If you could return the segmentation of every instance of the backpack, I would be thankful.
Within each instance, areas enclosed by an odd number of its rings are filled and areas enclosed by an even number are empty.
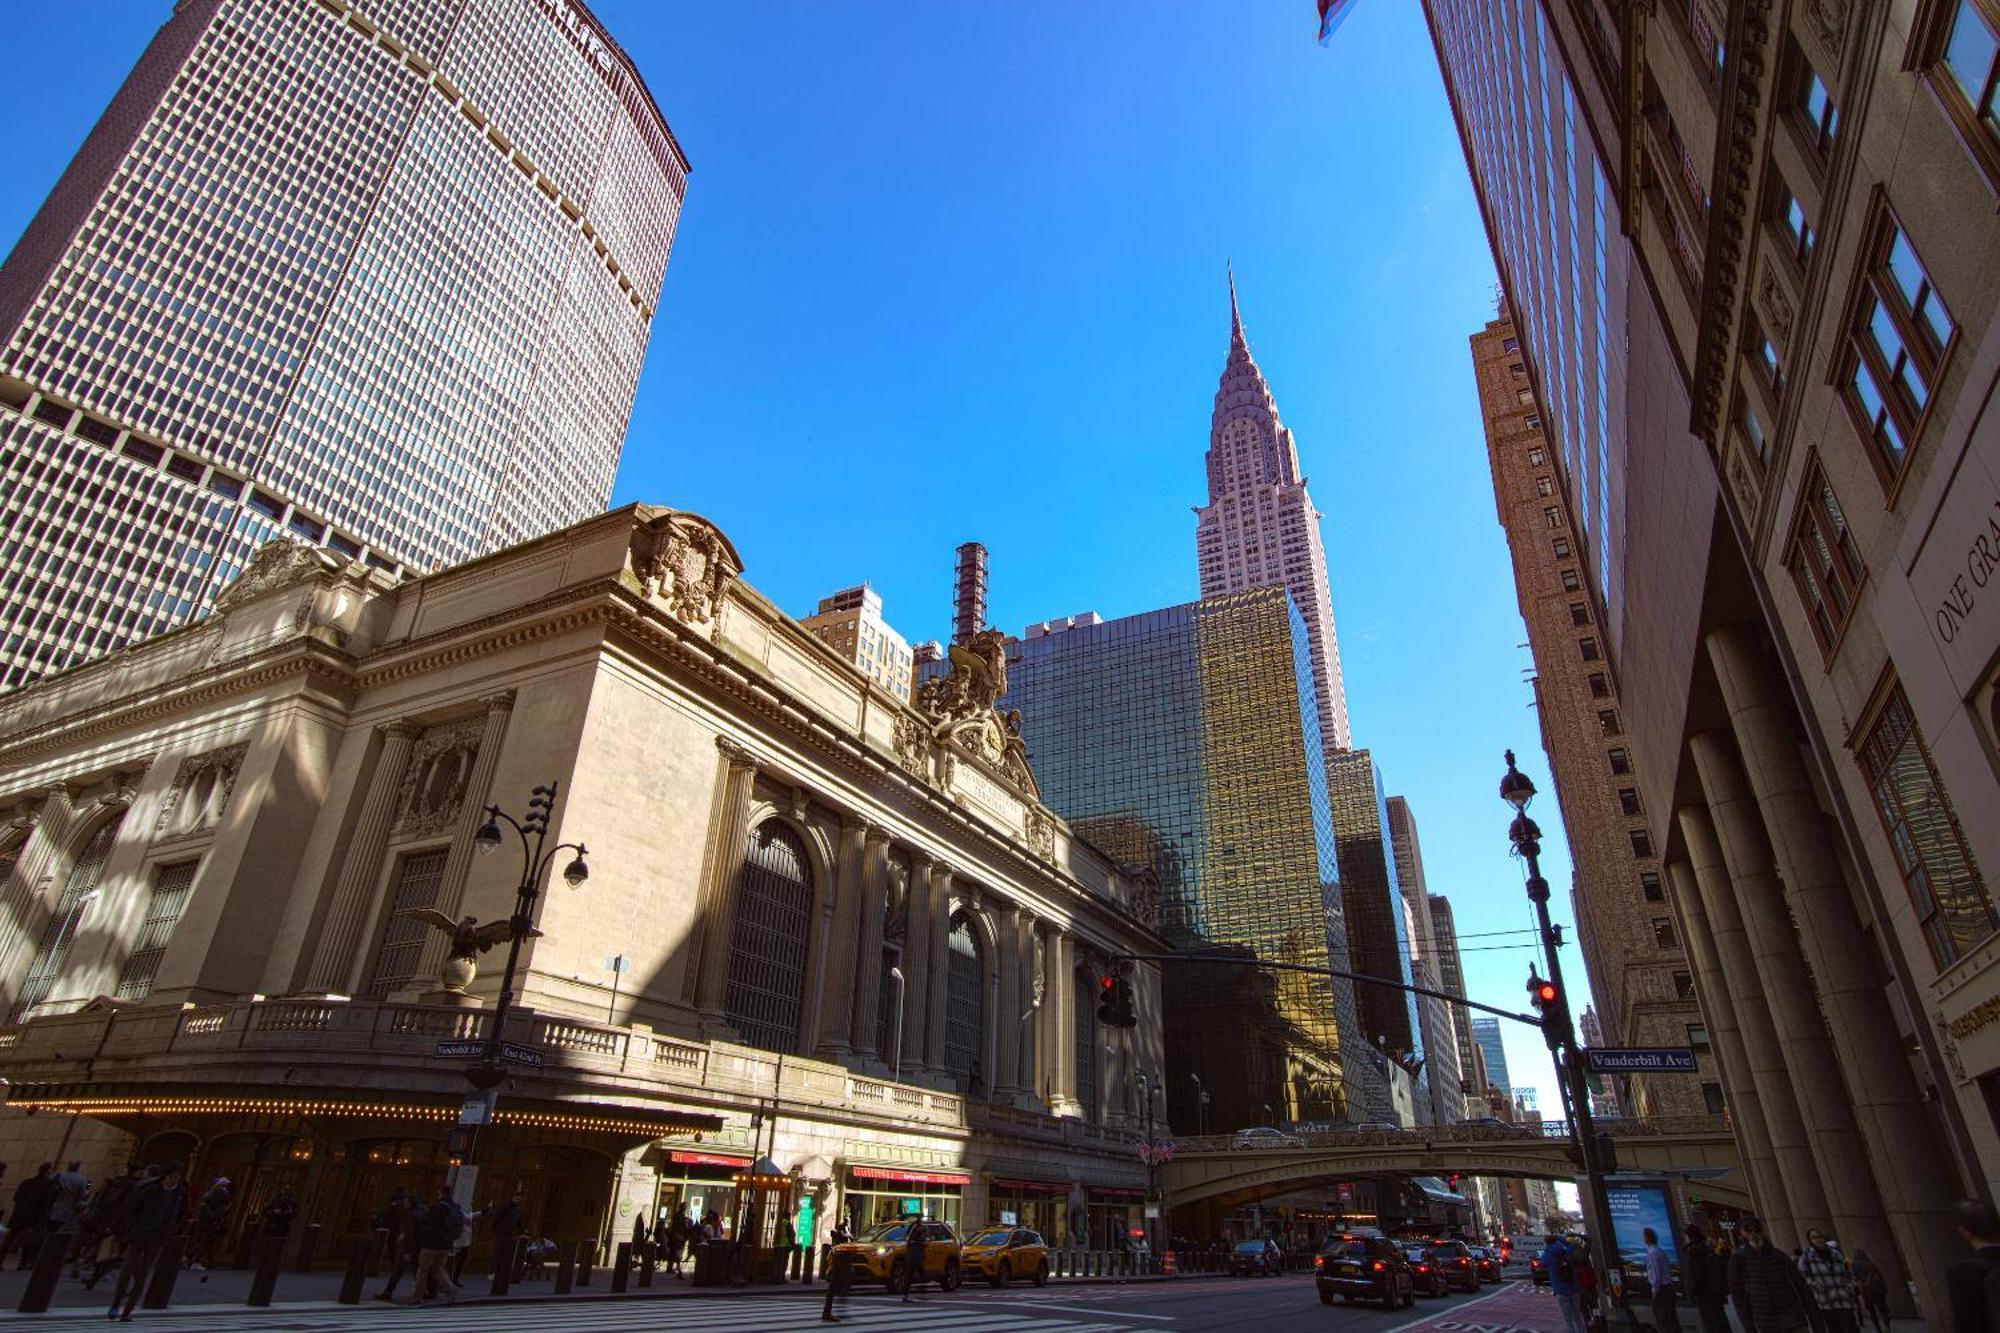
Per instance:
[[[1569,1246],[1565,1245],[1560,1247],[1558,1253],[1553,1262],[1551,1276],[1553,1281],[1561,1282],[1567,1285],[1574,1285],[1576,1281],[1576,1268],[1574,1252]]]

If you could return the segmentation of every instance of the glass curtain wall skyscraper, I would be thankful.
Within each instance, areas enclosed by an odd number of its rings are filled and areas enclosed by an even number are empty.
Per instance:
[[[264,540],[285,533],[390,571],[431,571],[600,512],[607,502],[686,184],[687,162],[633,64],[581,5],[557,0],[182,0],[140,59],[0,269],[0,494],[0,688],[10,687],[198,617]]]
[[[1349,966],[1306,625],[1282,587],[1266,587],[1116,620],[1034,632],[1008,645],[1008,694],[1000,706],[1022,712],[1022,733],[1043,798],[1082,835],[1117,858],[1152,868],[1160,881],[1163,931],[1177,948],[1347,970]],[[1240,966],[1181,964],[1163,972],[1169,1119],[1182,1132],[1288,1121],[1384,1117],[1388,1090],[1361,1033],[1351,984],[1303,973],[1273,973]]]

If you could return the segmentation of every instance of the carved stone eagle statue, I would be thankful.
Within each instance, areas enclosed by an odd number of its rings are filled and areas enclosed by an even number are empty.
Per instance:
[[[445,991],[462,992],[476,975],[476,960],[480,954],[511,938],[511,920],[497,920],[481,926],[475,917],[469,915],[457,921],[432,908],[403,909],[398,915],[420,922],[449,936],[449,950],[440,980]],[[544,933],[530,925],[523,938],[538,938]]]

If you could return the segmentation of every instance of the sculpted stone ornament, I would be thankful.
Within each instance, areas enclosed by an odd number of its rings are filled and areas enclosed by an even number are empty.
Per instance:
[[[950,672],[947,676],[926,681],[917,693],[917,708],[933,721],[932,736],[948,741],[999,774],[1030,799],[1038,799],[1038,789],[1027,761],[1026,747],[1020,736],[1020,715],[1017,709],[1003,715],[994,706],[1007,689],[1004,637],[999,630],[985,629],[949,649]],[[946,755],[946,782],[949,786],[950,755]]]
[[[1054,860],[1054,841],[1055,823],[1048,811],[1039,805],[1028,805],[1025,815],[1024,828],[1026,841],[1031,851],[1044,860]]]
[[[707,626],[715,620],[730,582],[741,572],[742,562],[725,536],[710,521],[690,513],[671,512],[649,524],[650,544],[643,556],[635,549],[635,567],[641,571],[642,588],[646,596],[662,598],[671,614],[692,626]]]
[[[241,574],[217,596],[215,607],[219,612],[252,601],[268,593],[341,568],[345,562],[329,552],[294,539],[280,537],[264,543]]]
[[[400,911],[399,916],[417,921],[449,935],[451,941],[448,954],[440,975],[441,989],[454,994],[463,993],[476,976],[478,956],[498,944],[511,938],[511,920],[502,920],[479,925],[476,918],[468,915],[455,923],[448,915],[431,908],[417,908]],[[543,933],[531,925],[523,938],[536,938]]]

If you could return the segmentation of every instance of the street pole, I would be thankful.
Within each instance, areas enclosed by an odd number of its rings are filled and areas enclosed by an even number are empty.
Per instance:
[[[889,973],[896,986],[896,1023],[893,1049],[892,1082],[900,1082],[900,1068],[903,1043],[903,1030],[905,1010],[905,977],[899,966],[891,966]]]
[[[1549,912],[1550,887],[1539,871],[1540,829],[1525,811],[1536,793],[1532,782],[1517,770],[1513,751],[1505,753],[1507,771],[1500,785],[1500,797],[1517,812],[1509,832],[1513,849],[1527,869],[1526,892],[1534,906],[1550,982],[1556,987],[1556,1013],[1543,1012],[1545,1036],[1558,1064],[1559,1084],[1569,1111],[1573,1138],[1588,1185],[1590,1228],[1600,1260],[1598,1264],[1600,1301],[1623,1289],[1622,1270],[1605,1185],[1605,1174],[1591,1108],[1584,1067],[1561,970],[1560,941]],[[1612,1300],[1613,1311],[1625,1322],[1625,1307],[1621,1299]],[[1556,1030],[1548,1029],[1553,1017]]]

